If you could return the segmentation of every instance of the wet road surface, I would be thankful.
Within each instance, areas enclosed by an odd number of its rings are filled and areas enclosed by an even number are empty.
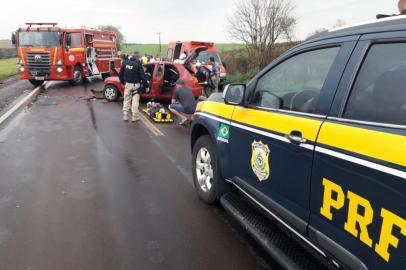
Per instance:
[[[80,98],[89,94],[89,90],[102,88],[103,83],[99,81],[83,86],[72,87],[63,83],[55,83],[39,96],[38,100],[0,127],[0,269],[44,270],[49,269],[69,270],[108,269],[279,269],[254,241],[219,207],[209,207],[199,201],[193,189],[192,180],[188,130],[174,125],[155,125],[164,136],[158,135],[144,123],[124,123],[121,119],[121,103],[108,103],[103,100],[86,101]]]
[[[28,81],[24,81],[20,80],[18,76],[14,76],[4,81],[0,81],[0,113],[8,106],[25,92],[28,92],[34,89],[35,87],[31,85]]]

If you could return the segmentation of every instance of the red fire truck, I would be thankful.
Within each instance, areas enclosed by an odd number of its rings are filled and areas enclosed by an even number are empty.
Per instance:
[[[55,80],[56,81],[69,81],[73,84],[78,84],[82,83],[85,77],[100,75],[105,79],[110,75],[110,71],[121,66],[121,61],[117,55],[116,36],[114,32],[106,32],[89,29],[63,29],[58,27],[56,23],[26,23],[26,27],[18,29],[12,36],[13,44],[17,47],[19,60],[19,70],[21,79],[29,80],[35,86],[41,85],[45,81]]]

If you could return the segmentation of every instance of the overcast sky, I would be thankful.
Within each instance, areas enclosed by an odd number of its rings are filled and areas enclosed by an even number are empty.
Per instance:
[[[58,1],[54,0],[13,0],[3,4],[1,10],[0,39],[9,39],[11,32],[22,26],[28,21],[43,22],[58,22],[60,26],[66,26],[79,27],[84,26],[93,27],[103,24],[112,24],[120,27],[128,42],[145,43],[158,43],[158,32],[162,32],[162,41],[165,43],[172,40],[203,40],[219,42],[232,42],[227,33],[227,17],[231,16],[235,10],[235,4],[237,0],[203,0],[197,1],[187,0],[74,0]],[[374,19],[377,13],[385,13],[390,14],[397,13],[397,0],[291,0],[295,7],[294,14],[298,19],[298,23],[296,27],[296,39],[304,39],[312,32],[320,28],[331,28],[339,19],[343,20],[348,24]]]

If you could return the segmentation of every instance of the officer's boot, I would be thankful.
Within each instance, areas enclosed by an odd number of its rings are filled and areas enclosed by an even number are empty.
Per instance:
[[[140,115],[139,117],[139,113],[133,113],[132,118],[132,122],[136,122],[141,120]]]
[[[123,121],[128,121],[129,120],[128,113],[129,112],[124,112],[123,115]]]

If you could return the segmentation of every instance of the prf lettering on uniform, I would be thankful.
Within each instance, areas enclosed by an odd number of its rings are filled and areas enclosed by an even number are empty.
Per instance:
[[[126,69],[128,69],[132,70],[133,68],[133,66],[131,65],[126,65]]]
[[[374,244],[374,240],[369,236],[368,226],[373,223],[374,210],[370,202],[366,199],[350,191],[344,192],[342,187],[327,179],[323,179],[324,192],[323,199],[323,204],[320,210],[321,215],[332,221],[333,219],[333,210],[338,211],[344,207],[347,199],[348,203],[348,214],[347,219],[344,225],[344,229],[372,249],[387,262],[390,262],[391,255],[389,250],[392,248],[397,249],[400,239],[393,234],[395,227],[399,229],[403,237],[406,236],[406,220],[398,216],[385,208],[381,208],[380,215],[382,219],[382,224],[379,241]]]

